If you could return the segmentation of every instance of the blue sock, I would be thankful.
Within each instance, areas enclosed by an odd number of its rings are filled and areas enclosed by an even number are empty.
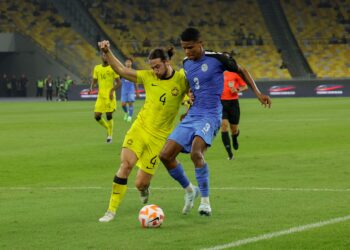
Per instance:
[[[134,108],[133,106],[129,106],[129,116],[132,117],[133,116]]]
[[[125,106],[122,106],[122,108],[125,114],[126,113],[128,112],[126,104]]]
[[[179,163],[174,169],[168,170],[169,173],[172,177],[174,179],[180,183],[183,188],[185,188],[189,186],[190,182],[185,173],[183,169],[181,164]]]
[[[209,171],[207,163],[205,163],[205,164],[203,167],[199,168],[195,168],[195,174],[202,197],[209,197]]]

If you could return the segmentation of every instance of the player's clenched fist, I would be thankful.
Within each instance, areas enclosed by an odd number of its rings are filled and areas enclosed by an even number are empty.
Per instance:
[[[110,47],[110,44],[108,40],[104,40],[100,42],[98,42],[98,45],[102,52],[107,53]]]

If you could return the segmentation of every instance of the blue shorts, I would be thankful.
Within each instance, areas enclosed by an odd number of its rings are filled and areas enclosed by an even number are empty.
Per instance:
[[[192,140],[193,142],[195,136],[199,136],[205,141],[208,146],[211,146],[213,140],[221,125],[221,117],[214,118],[206,115],[200,116],[195,116],[187,115],[181,123],[176,127],[168,138],[168,140],[172,140],[174,141],[183,147],[182,152],[187,153],[191,152],[192,144]]]
[[[135,102],[135,93],[133,92],[127,92],[125,93],[121,93],[121,102]]]

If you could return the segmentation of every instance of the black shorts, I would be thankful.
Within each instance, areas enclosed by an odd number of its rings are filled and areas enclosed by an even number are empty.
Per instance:
[[[238,99],[234,99],[236,100],[221,100],[221,101],[223,108],[222,115],[222,119],[226,119],[228,120],[230,124],[234,124],[237,125],[239,124],[240,116],[240,108]]]

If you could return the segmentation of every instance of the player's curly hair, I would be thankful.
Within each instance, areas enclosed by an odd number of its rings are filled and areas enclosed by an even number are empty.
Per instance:
[[[162,61],[167,60],[171,60],[171,59],[174,54],[174,47],[171,47],[167,49],[161,48],[156,48],[152,50],[149,54],[148,59],[150,60],[160,58]]]

